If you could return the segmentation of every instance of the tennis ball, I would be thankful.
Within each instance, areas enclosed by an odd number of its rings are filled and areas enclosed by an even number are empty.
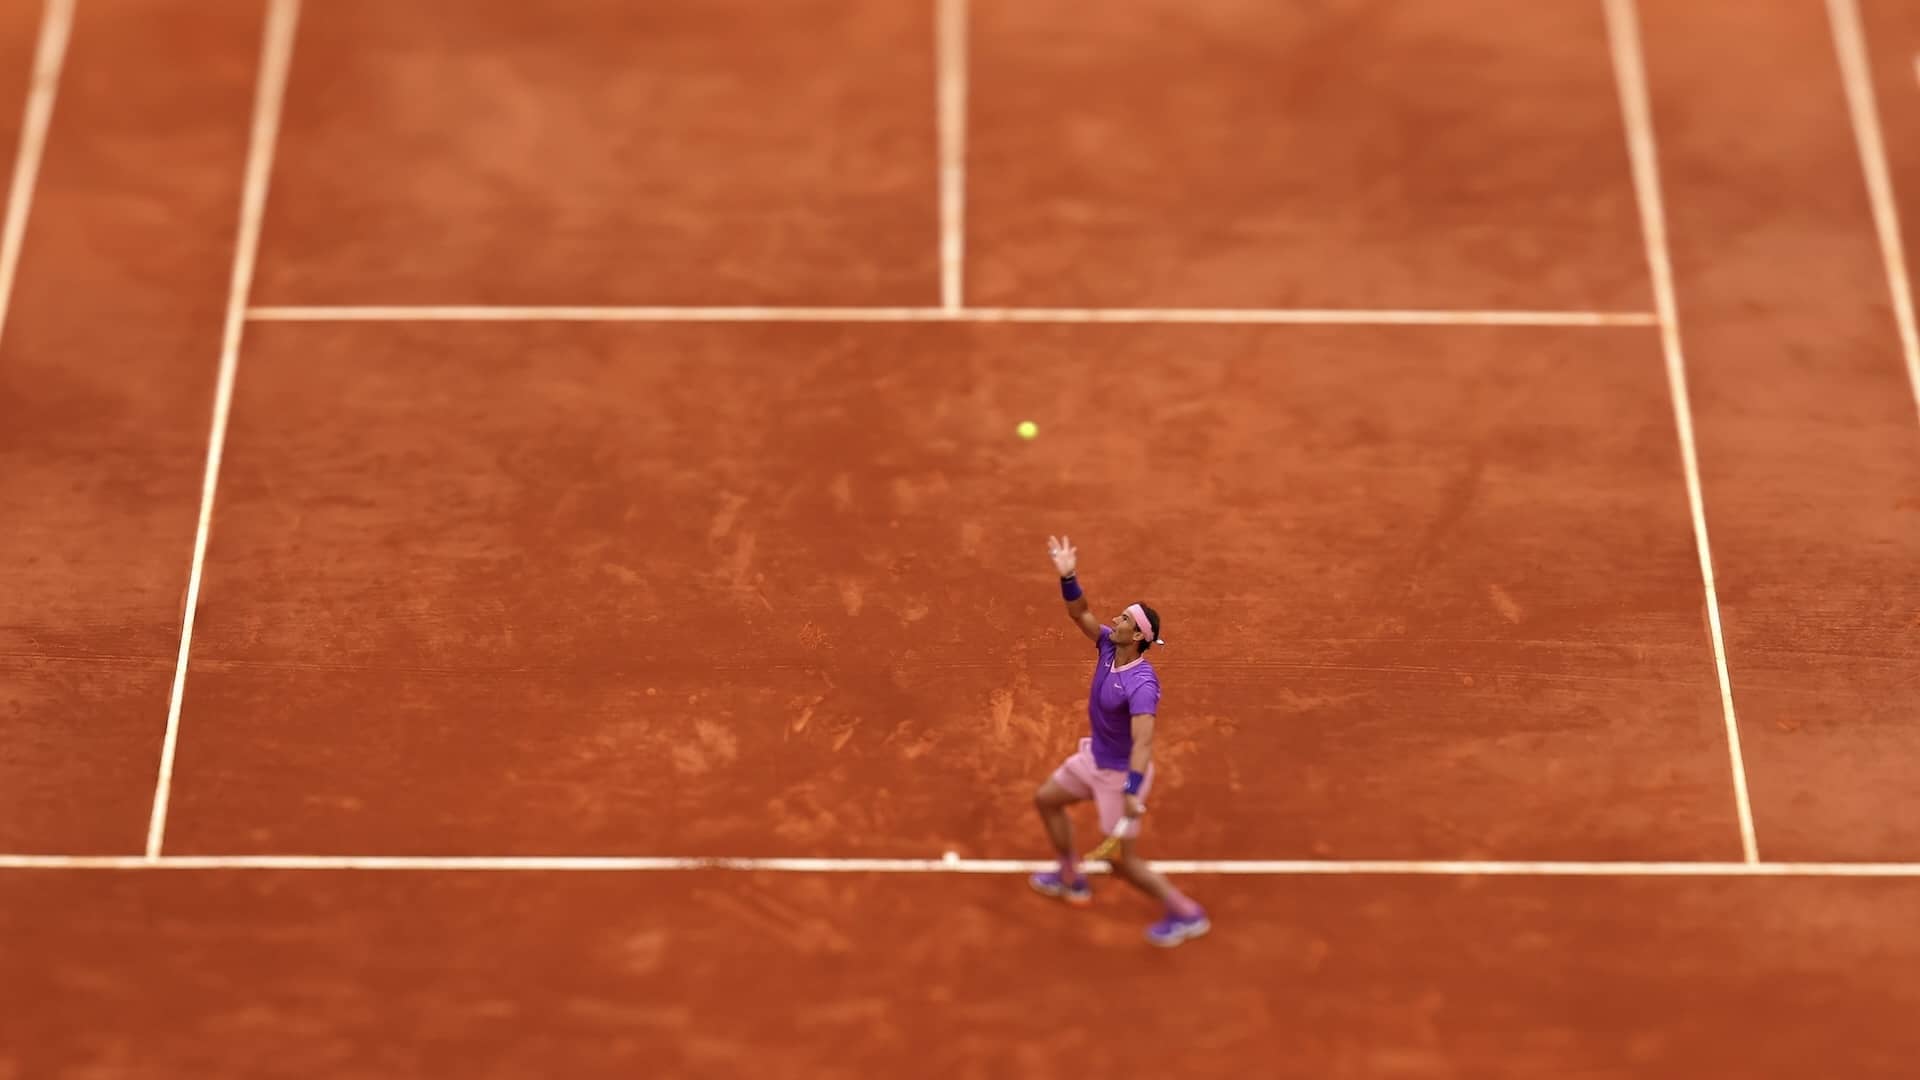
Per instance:
[[[1037,434],[1037,425],[1032,421],[1022,421],[1017,427],[1017,434],[1023,439],[1033,439]]]

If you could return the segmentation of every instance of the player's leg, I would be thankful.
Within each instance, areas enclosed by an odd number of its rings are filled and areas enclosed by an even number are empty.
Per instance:
[[[1091,900],[1091,885],[1079,869],[1073,845],[1071,824],[1066,807],[1091,797],[1092,791],[1087,774],[1091,764],[1090,754],[1083,739],[1081,750],[1067,759],[1035,793],[1034,802],[1059,862],[1058,871],[1032,875],[1031,886],[1046,895],[1061,897],[1073,903],[1082,904]]]
[[[1205,933],[1211,928],[1204,908],[1179,890],[1163,875],[1154,869],[1139,855],[1135,840],[1129,837],[1121,840],[1119,852],[1111,864],[1114,874],[1164,905],[1166,909],[1166,916],[1147,930],[1148,940],[1157,945],[1171,946]]]
[[[1043,821],[1059,862],[1059,869],[1051,872],[1037,873],[1030,877],[1030,885],[1042,894],[1061,898],[1075,904],[1085,904],[1091,901],[1091,885],[1079,870],[1072,846],[1072,830],[1066,807],[1083,799],[1083,795],[1078,794],[1056,774],[1036,792],[1034,801]]]
[[[1056,855],[1063,860],[1063,871],[1073,871],[1072,825],[1066,808],[1084,800],[1085,796],[1070,789],[1057,777],[1051,777],[1035,792],[1034,801]]]
[[[1109,861],[1114,875],[1163,904],[1168,915],[1147,931],[1148,939],[1158,945],[1173,945],[1206,932],[1211,926],[1202,907],[1178,890],[1139,855],[1138,839],[1145,820],[1144,816],[1121,838],[1117,856]],[[1125,812],[1124,775],[1108,769],[1095,778],[1094,793],[1103,831],[1111,832]],[[1138,795],[1144,803],[1153,788],[1156,770],[1150,764]]]

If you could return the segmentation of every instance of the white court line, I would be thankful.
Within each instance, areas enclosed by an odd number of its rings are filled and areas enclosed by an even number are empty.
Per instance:
[[[157,859],[162,851],[189,655],[235,379],[246,304],[252,281],[265,202],[299,10],[299,0],[270,0],[257,83],[234,263],[232,268],[208,450],[179,648],[148,833],[146,858]]]
[[[75,14],[75,0],[47,0],[43,11],[30,86],[4,220],[0,228],[0,333],[4,332],[27,223]]]
[[[1757,846],[1721,626],[1712,556],[1710,549],[1672,277],[1651,112],[1634,0],[1604,0],[1606,17],[1657,310],[1701,572],[1708,623],[1719,685],[1743,852],[1747,863],[1758,863]]]
[[[912,323],[918,322],[1106,324],[1342,325],[1649,327],[1659,324],[1656,314],[1639,312],[1343,309],[1207,309],[839,307],[462,306],[263,306],[250,309],[247,316],[254,321],[303,322],[523,322]]]
[[[949,311],[960,309],[963,294],[966,109],[968,78],[967,40],[968,0],[936,0],[937,120],[939,142],[940,250],[942,307]]]
[[[826,858],[547,856],[415,856],[173,855],[154,858],[126,855],[0,855],[0,870],[381,871],[440,872],[659,872],[714,871],[797,873],[893,873],[1018,874],[1054,869],[1053,860]],[[1310,876],[1495,876],[1518,877],[1741,877],[1920,878],[1920,863],[1786,863],[1679,861],[1265,860],[1173,860],[1154,860],[1154,868],[1175,875]],[[1088,863],[1088,873],[1107,873],[1105,864]]]
[[[1920,415],[1920,332],[1916,331],[1915,314],[1896,206],[1872,81],[1870,60],[1863,34],[1857,0],[1828,0],[1827,7],[1865,181],[1868,191],[1917,415]]]

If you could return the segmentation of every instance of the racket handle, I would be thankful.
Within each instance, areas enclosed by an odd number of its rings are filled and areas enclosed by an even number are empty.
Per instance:
[[[1090,861],[1107,859],[1119,846],[1121,839],[1128,835],[1130,826],[1138,819],[1123,816],[1118,820],[1113,828],[1096,848],[1083,857]]]

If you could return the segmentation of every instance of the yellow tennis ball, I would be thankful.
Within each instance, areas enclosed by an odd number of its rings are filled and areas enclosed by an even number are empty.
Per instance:
[[[1036,424],[1032,421],[1022,421],[1017,427],[1017,434],[1024,439],[1033,439],[1037,434],[1038,429]]]

